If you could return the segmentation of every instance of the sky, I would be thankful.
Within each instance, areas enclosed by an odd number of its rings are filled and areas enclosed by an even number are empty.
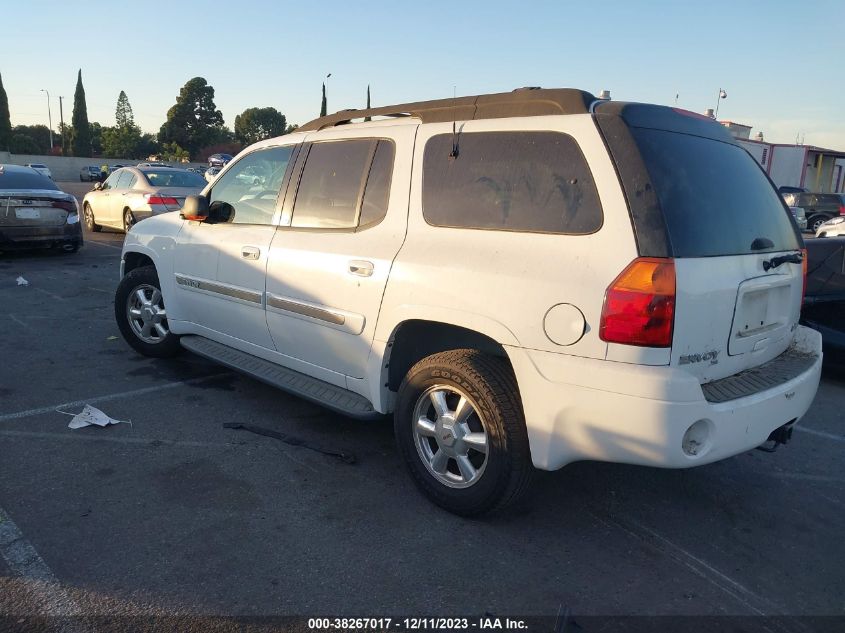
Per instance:
[[[28,0],[4,6],[0,75],[8,95],[13,125],[47,123],[47,95],[40,90],[49,90],[54,130],[59,128],[59,95],[64,97],[64,121],[70,121],[77,72],[81,67],[90,121],[112,126],[119,91],[127,92],[137,122],[144,131],[157,132],[185,81],[200,75],[215,89],[215,101],[230,128],[237,114],[250,107],[274,106],[292,123],[302,124],[319,115],[322,81],[327,81],[328,111],[365,107],[367,84],[371,86],[372,106],[512,90],[520,86],[575,87],[595,93],[609,89],[613,99],[674,105],[698,112],[719,106],[719,118],[750,125],[770,142],[811,144],[845,151],[845,77],[842,46],[845,0],[719,0],[694,2],[687,0],[520,1],[430,0],[420,3],[334,2],[148,0],[111,2]],[[728,98],[718,100],[719,89],[725,89]]]

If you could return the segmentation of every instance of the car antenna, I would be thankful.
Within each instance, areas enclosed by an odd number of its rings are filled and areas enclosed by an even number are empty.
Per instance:
[[[449,156],[449,158],[453,160],[458,158],[459,154],[458,134],[456,130],[456,123],[455,116],[457,111],[453,110],[453,119],[452,142],[452,147]],[[453,108],[456,108],[456,86],[453,85]]]

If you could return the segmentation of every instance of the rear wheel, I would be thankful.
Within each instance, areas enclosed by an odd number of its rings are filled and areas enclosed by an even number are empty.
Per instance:
[[[142,354],[153,357],[173,357],[182,351],[178,336],[169,331],[166,311],[156,270],[153,266],[145,266],[131,271],[121,281],[115,295],[115,317],[119,328],[125,340],[135,349]]]
[[[85,202],[83,209],[83,214],[85,226],[88,231],[93,232],[100,232],[102,229],[102,227],[96,224],[94,215],[92,210],[89,204]]]
[[[439,353],[425,358],[412,367],[400,386],[394,421],[395,434],[399,450],[414,481],[426,496],[446,510],[464,516],[475,516],[500,510],[513,503],[527,490],[533,471],[522,407],[512,369],[505,359],[489,356],[475,350],[464,349]]]
[[[131,228],[136,224],[136,220],[131,210],[127,208],[124,210],[123,219],[124,232],[128,233]]]

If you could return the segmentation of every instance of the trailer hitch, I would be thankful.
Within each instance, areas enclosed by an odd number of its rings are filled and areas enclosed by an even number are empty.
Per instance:
[[[791,440],[796,419],[794,419],[772,431],[765,443],[755,448],[768,453],[774,453],[779,445],[785,445]]]

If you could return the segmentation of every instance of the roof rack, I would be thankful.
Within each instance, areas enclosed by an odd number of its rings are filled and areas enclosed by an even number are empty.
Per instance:
[[[354,119],[379,116],[394,117],[408,116],[418,118],[424,123],[515,117],[588,113],[591,104],[597,100],[595,96],[585,91],[574,89],[547,89],[528,87],[509,92],[426,101],[375,108],[343,110],[311,121],[299,127],[297,131],[316,131],[348,123]]]

